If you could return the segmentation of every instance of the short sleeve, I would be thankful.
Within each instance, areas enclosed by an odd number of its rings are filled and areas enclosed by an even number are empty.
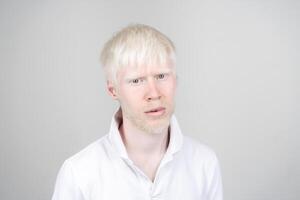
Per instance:
[[[77,182],[70,162],[66,161],[65,161],[60,170],[58,174],[52,199],[53,200],[84,200],[84,198],[82,192],[79,187]]]

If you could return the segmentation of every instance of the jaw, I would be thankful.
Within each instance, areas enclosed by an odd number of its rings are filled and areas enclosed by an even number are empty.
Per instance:
[[[147,134],[159,134],[167,131],[170,124],[170,121],[175,109],[175,102],[173,101],[160,102],[158,105],[147,106],[147,108],[140,107],[140,108],[128,105],[123,101],[119,101],[121,107],[123,119],[123,123],[126,123],[126,127],[130,130],[139,132],[143,132]]]
[[[125,111],[124,113],[123,111],[124,116],[123,120],[127,120],[127,123],[129,123],[129,126],[140,131],[144,132],[148,134],[161,134],[167,131],[170,124],[170,120],[172,115],[172,111],[170,114],[170,112],[166,113],[163,115],[156,116],[156,114],[150,116],[146,114],[142,114],[141,116],[133,115],[130,114]]]

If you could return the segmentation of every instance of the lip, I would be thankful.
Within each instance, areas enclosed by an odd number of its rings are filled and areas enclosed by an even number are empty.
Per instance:
[[[166,109],[167,108],[161,107],[156,107],[158,108],[154,108],[149,110],[145,112],[146,115],[151,116],[160,116],[164,114]]]

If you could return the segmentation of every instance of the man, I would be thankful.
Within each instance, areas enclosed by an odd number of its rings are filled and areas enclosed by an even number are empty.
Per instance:
[[[106,75],[108,91],[111,97],[119,102],[120,107],[113,118],[109,133],[97,141],[64,162],[58,176],[52,200],[142,200],[146,199],[179,200],[222,200],[222,186],[219,166],[217,158],[212,150],[182,134],[176,119],[173,115],[175,104],[174,100],[177,82],[176,77],[176,70],[175,49],[173,43],[164,35],[154,28],[144,25],[131,25],[121,30],[107,42],[102,51],[101,59]]]

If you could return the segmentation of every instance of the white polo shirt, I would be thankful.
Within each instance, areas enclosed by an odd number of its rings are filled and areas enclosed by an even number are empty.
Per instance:
[[[157,170],[154,182],[151,181],[129,158],[118,130],[118,118],[114,117],[111,124],[110,132],[100,139],[65,161],[59,172],[56,182],[55,189],[52,200],[223,200],[222,185],[220,170],[217,158],[214,152],[206,146],[186,136],[183,136],[178,125],[176,118],[172,116],[170,126],[170,141],[166,152]]]

